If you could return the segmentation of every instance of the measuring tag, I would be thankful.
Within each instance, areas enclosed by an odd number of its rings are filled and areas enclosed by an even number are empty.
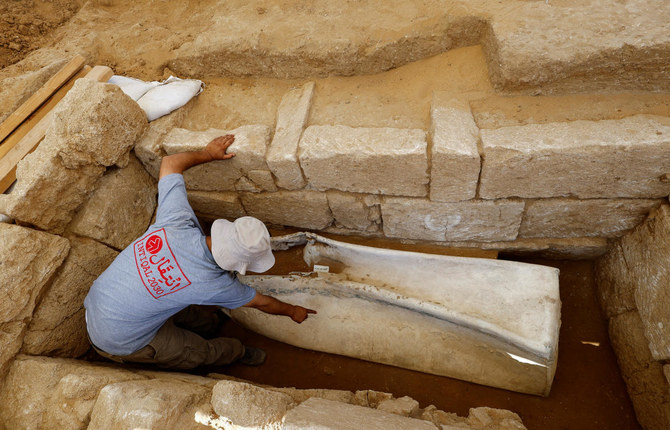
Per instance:
[[[314,268],[314,272],[318,272],[327,273],[329,272],[329,266],[321,265],[316,265],[315,263]]]

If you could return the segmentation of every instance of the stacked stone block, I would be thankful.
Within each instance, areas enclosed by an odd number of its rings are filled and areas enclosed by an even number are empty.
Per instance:
[[[251,383],[230,379],[222,375],[198,376],[168,372],[144,371],[111,364],[94,364],[77,360],[19,355],[11,365],[8,376],[0,389],[0,423],[7,428],[57,428],[80,429],[135,428],[174,428],[185,429],[228,428],[416,428],[436,430],[453,426],[466,430],[482,430],[496,428],[522,430],[526,428],[516,413],[505,410],[486,408],[472,408],[467,418],[438,410],[432,405],[420,410],[416,401],[408,397],[394,399],[391,394],[366,390],[353,392],[338,390],[261,387]]]
[[[610,337],[639,422],[646,429],[664,429],[670,427],[670,388],[666,364],[670,358],[670,273],[667,263],[670,257],[670,206],[664,204],[652,212],[646,221],[614,243],[609,252],[598,261],[596,268],[596,278],[602,307],[609,322]]]
[[[272,224],[339,233],[439,242],[452,246],[483,247],[520,253],[542,251],[547,255],[584,257],[604,254],[607,239],[617,238],[641,222],[670,192],[670,182],[664,179],[670,170],[670,119],[656,115],[636,115],[613,120],[582,120],[506,126],[480,130],[469,105],[447,93],[435,92],[431,107],[431,124],[429,130],[328,125],[309,125],[309,114],[315,86],[310,82],[287,93],[280,104],[274,134],[264,125],[247,125],[231,131],[211,130],[200,132],[177,129],[166,132],[165,139],[146,154],[148,146],[143,145],[141,158],[148,170],[157,171],[155,165],[162,155],[203,148],[212,138],[230,132],[238,139],[230,150],[238,155],[233,159],[196,166],[185,174],[190,200],[199,216],[210,219],[252,215]]]

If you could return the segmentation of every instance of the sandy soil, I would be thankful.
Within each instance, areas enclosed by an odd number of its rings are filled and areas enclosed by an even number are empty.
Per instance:
[[[0,69],[21,60],[30,52],[46,44],[53,30],[69,20],[80,8],[84,0],[77,1],[69,0],[5,0],[0,3]]]

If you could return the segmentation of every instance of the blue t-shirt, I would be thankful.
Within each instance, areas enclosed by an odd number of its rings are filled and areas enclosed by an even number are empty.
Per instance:
[[[179,174],[171,174],[162,178],[158,185],[158,205],[156,221],[145,233],[120,253],[114,261],[93,284],[84,302],[89,336],[95,346],[110,354],[119,355],[131,354],[148,344],[168,318],[191,304],[216,305],[232,309],[245,305],[254,298],[256,293],[254,289],[240,282],[234,275],[218,267],[206,243],[206,238],[196,217],[188,202],[183,176]]]

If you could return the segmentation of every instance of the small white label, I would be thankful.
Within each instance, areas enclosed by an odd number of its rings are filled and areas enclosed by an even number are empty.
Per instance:
[[[327,273],[329,272],[329,266],[321,265],[314,265],[314,272],[318,272]]]

